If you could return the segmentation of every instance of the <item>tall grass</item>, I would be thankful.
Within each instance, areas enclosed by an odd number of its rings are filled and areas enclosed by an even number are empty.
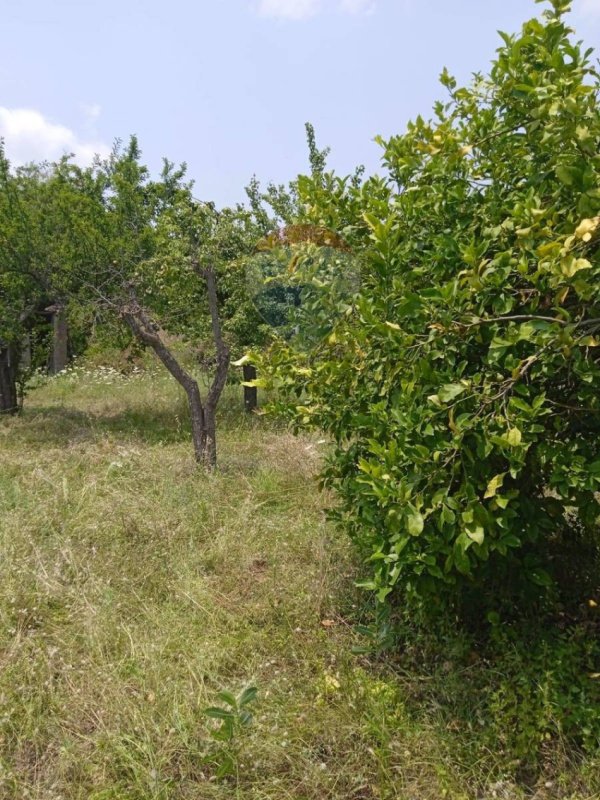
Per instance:
[[[109,369],[65,374],[34,390],[21,417],[0,422],[0,797],[7,800],[191,800],[234,797],[260,800],[473,798],[505,790],[492,752],[484,762],[457,757],[445,716],[432,704],[420,715],[410,701],[428,675],[405,676],[351,653],[365,599],[352,588],[357,566],[346,540],[324,522],[323,503],[313,481],[322,445],[242,414],[240,388],[229,388],[220,422],[220,470],[211,476],[194,468],[185,405],[172,381],[158,374],[135,374],[125,379]],[[254,724],[240,732],[234,744],[235,774],[218,780],[211,721],[202,713],[222,689],[237,692],[250,684],[258,687]],[[566,796],[592,800],[592,778],[575,782],[567,774]]]

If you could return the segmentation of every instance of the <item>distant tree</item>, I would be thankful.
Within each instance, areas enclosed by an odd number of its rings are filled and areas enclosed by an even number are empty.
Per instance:
[[[0,413],[15,413],[18,409],[17,387],[21,376],[21,352],[24,336],[39,320],[39,312],[52,305],[64,318],[74,297],[78,296],[85,262],[90,258],[90,250],[99,239],[89,235],[89,220],[97,217],[99,198],[92,171],[79,169],[66,158],[55,164],[31,165],[12,170],[0,143]],[[46,348],[41,357],[45,365],[50,355]]]
[[[240,319],[239,307],[252,311],[241,272],[240,259],[253,251],[256,236],[250,214],[242,208],[217,211],[214,205],[194,198],[191,184],[185,182],[185,165],[177,169],[167,160],[159,180],[151,181],[147,168],[141,164],[137,140],[133,137],[126,149],[117,151],[101,168],[106,177],[105,206],[105,244],[108,257],[105,267],[98,270],[94,290],[101,305],[117,314],[141,342],[152,350],[185,391],[189,403],[195,458],[210,470],[216,466],[216,411],[228,374],[232,348],[244,338],[240,328],[250,323]],[[204,399],[197,380],[168,343],[165,333],[181,337],[202,353],[205,366],[212,364],[212,373]],[[258,340],[254,324],[254,342]]]

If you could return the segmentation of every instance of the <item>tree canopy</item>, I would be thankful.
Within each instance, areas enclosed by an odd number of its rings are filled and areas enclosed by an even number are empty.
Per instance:
[[[312,260],[299,257],[298,280],[311,280],[314,315],[328,320],[311,348],[280,342],[260,364],[280,391],[279,405],[301,426],[311,425],[328,431],[336,445],[323,477],[340,499],[335,515],[368,553],[371,575],[365,583],[383,601],[396,587],[434,603],[478,589],[490,598],[529,587],[539,592],[560,578],[562,550],[595,535],[600,483],[600,185],[598,75],[590,56],[573,38],[564,15],[568,4],[556,1],[542,19],[527,21],[519,35],[505,35],[489,75],[477,74],[469,87],[460,87],[445,70],[440,78],[449,96],[435,105],[432,119],[416,118],[403,134],[381,141],[387,177],[363,182],[326,174],[301,179],[299,190],[306,221],[336,230],[354,245],[360,286],[331,304],[332,294],[316,289]]]

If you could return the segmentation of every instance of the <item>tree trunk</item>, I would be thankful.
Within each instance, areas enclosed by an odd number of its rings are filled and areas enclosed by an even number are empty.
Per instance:
[[[227,379],[230,361],[230,350],[224,340],[219,315],[215,273],[212,267],[202,268],[195,260],[194,267],[198,274],[205,279],[213,336],[217,355],[216,370],[208,394],[205,411],[206,441],[205,466],[210,469],[215,469],[217,461],[216,425],[216,409]]]
[[[53,341],[51,370],[52,374],[57,374],[64,370],[68,363],[68,329],[65,311],[63,307],[57,306],[53,314]]]
[[[121,308],[121,315],[135,335],[144,343],[152,348],[157,356],[171,374],[185,390],[190,408],[193,441],[196,461],[212,471],[217,463],[216,423],[216,409],[226,381],[230,362],[230,351],[223,338],[218,309],[218,303],[215,274],[212,267],[201,268],[198,261],[194,259],[193,266],[199,276],[205,280],[213,334],[217,355],[216,370],[208,392],[206,406],[203,406],[199,388],[197,382],[179,363],[160,337],[158,329],[139,304],[134,288],[130,286],[130,303]]]
[[[215,455],[208,459],[209,443],[206,414],[202,402],[198,383],[180,364],[159,336],[154,325],[141,308],[135,302],[121,312],[123,317],[136,337],[145,344],[151,347],[161,362],[182,387],[186,393],[189,406],[195,459],[199,463],[212,468],[216,462],[216,455],[214,433],[211,440]]]
[[[194,379],[189,376],[189,380],[182,385],[187,395],[190,413],[195,460],[199,463],[205,463],[206,455],[206,425],[205,414],[198,385]]]
[[[17,414],[18,408],[17,376],[18,364],[18,355],[17,348],[12,344],[0,343],[0,414]]]
[[[244,403],[245,411],[251,413],[258,408],[257,387],[255,386],[244,386]],[[255,380],[257,376],[256,369],[253,365],[245,364],[243,367],[243,378],[245,382],[249,382]]]
[[[205,444],[203,456],[203,462],[205,467],[210,470],[215,469],[217,462],[216,427],[216,418],[215,409],[207,405],[205,412]]]

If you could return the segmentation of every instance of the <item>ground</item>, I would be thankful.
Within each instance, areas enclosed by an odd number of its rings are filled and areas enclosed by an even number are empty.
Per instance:
[[[520,798],[524,794],[497,774],[494,752],[469,762],[455,742],[452,719],[419,688],[433,678],[426,674],[409,676],[351,651],[360,640],[355,629],[370,601],[353,585],[361,567],[349,542],[324,519],[325,497],[313,481],[325,445],[316,439],[297,437],[271,421],[242,414],[240,388],[228,388],[220,420],[220,469],[209,476],[194,467],[183,399],[170,379],[153,371],[124,377],[109,369],[76,369],[37,388],[27,398],[23,416],[0,422],[0,795],[8,800],[206,800],[225,798],[252,800],[319,800]],[[221,744],[210,736],[220,723],[204,715],[206,707],[223,704],[220,691],[237,694],[250,685],[257,687],[253,723],[237,727],[231,741]],[[596,798],[593,780],[583,777],[576,790],[560,793],[560,779],[538,783],[536,797]],[[219,768],[229,765],[231,774],[219,779]]]

